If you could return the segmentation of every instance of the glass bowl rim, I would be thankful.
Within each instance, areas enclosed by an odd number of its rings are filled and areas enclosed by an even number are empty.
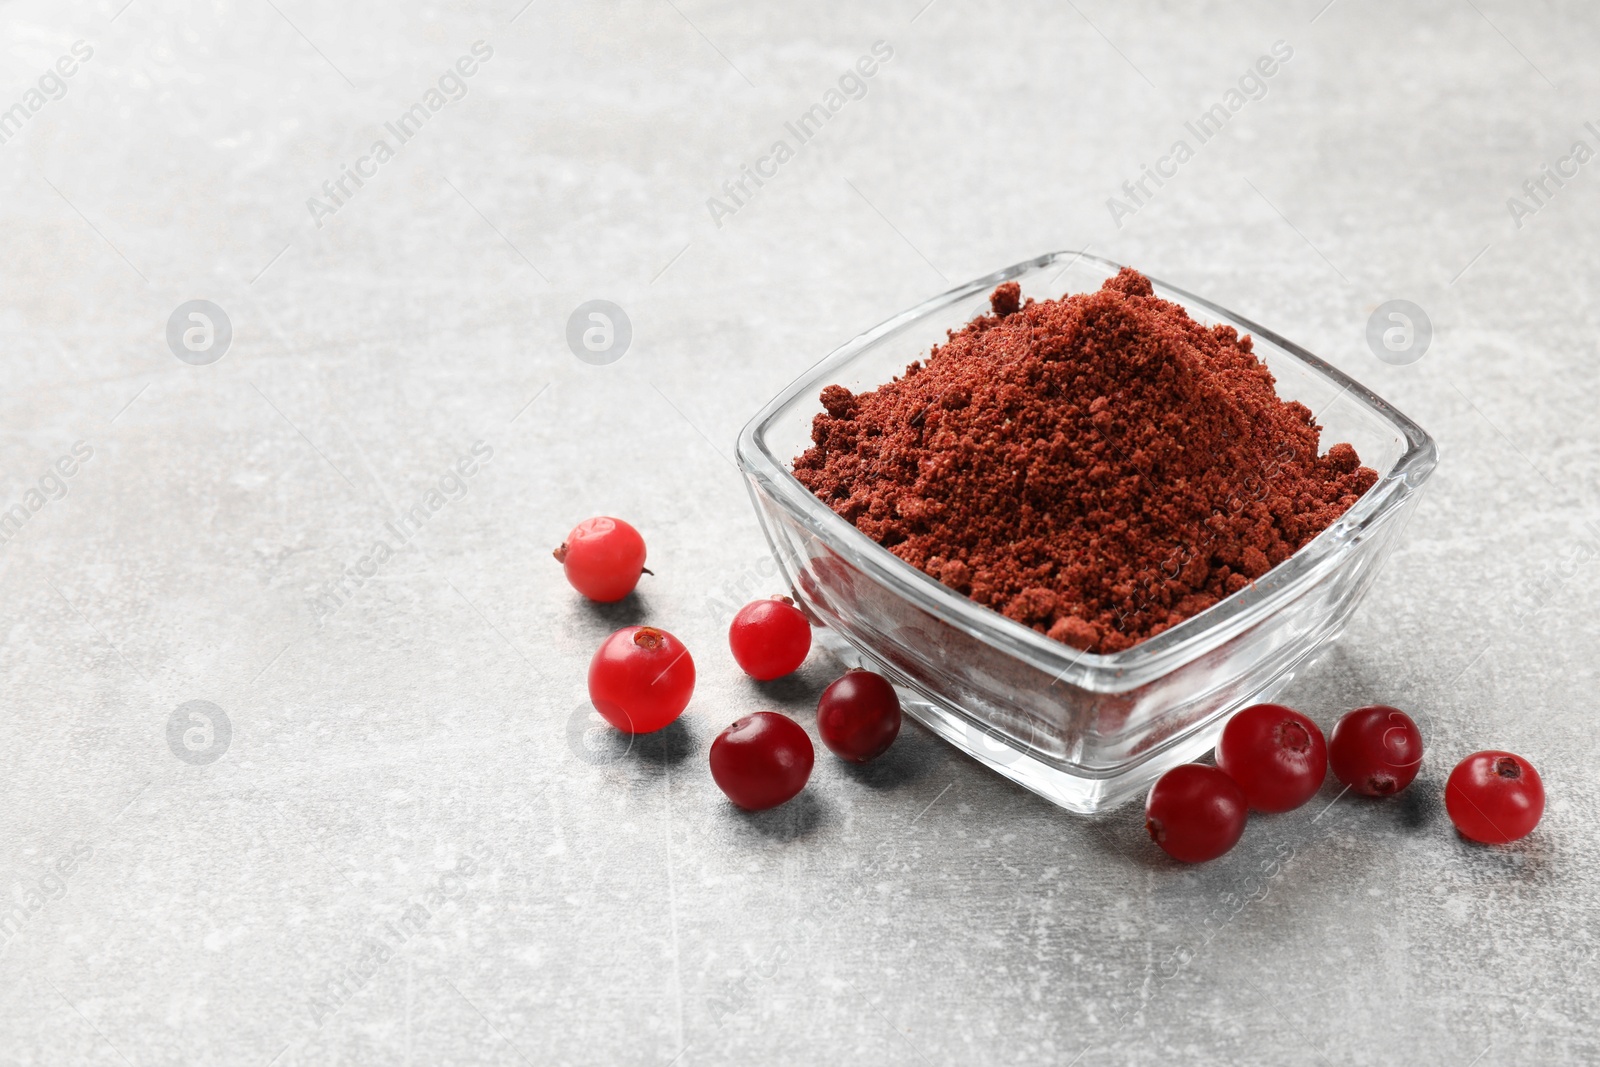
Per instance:
[[[1367,492],[1330,526],[1252,584],[1178,624],[1119,653],[1099,654],[1079,651],[981,605],[897,557],[834,512],[796,479],[787,464],[769,450],[764,437],[771,422],[807,393],[815,395],[840,370],[868,348],[907,329],[924,317],[994,288],[1004,281],[1066,261],[1063,270],[1082,260],[1116,273],[1123,265],[1082,251],[1062,250],[1024,260],[926,299],[843,343],[799,375],[749,420],[739,434],[736,452],[739,467],[827,547],[936,618],[1055,677],[1056,681],[1098,692],[1122,692],[1147,683],[1207,653],[1293,600],[1298,591],[1340,565],[1360,533],[1400,507],[1425,481],[1438,463],[1434,438],[1377,394],[1299,345],[1218,304],[1147,274],[1158,295],[1201,307],[1222,321],[1268,342],[1340,389],[1323,409],[1351,398],[1387,423],[1405,441],[1405,450]]]

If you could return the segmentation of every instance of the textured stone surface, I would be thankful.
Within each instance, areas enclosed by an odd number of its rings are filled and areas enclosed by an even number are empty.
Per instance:
[[[768,12],[699,0],[606,4],[264,0],[15,0],[0,7],[0,108],[10,108],[79,39],[94,55],[0,147],[0,509],[16,505],[79,440],[94,453],[0,550],[0,893],[0,1063],[614,1063],[1589,1063],[1600,1057],[1593,997],[1600,866],[1594,752],[1600,381],[1593,362],[1597,162],[1517,221],[1506,200],[1581,139],[1598,150],[1592,7],[1322,0],[1139,13],[1126,5],[819,4]],[[1289,696],[1327,727],[1345,707],[1380,699],[1412,709],[1428,736],[1430,762],[1407,796],[1381,805],[1323,795],[1302,811],[1255,821],[1237,852],[1202,869],[1174,869],[1143,839],[1135,807],[1090,820],[1065,816],[911,726],[883,764],[854,771],[825,756],[801,801],[753,819],[730,810],[704,771],[708,741],[738,713],[773,706],[809,718],[829,663],[764,688],[742,680],[724,649],[725,603],[771,589],[763,544],[730,457],[736,431],[759,404],[836,343],[949,284],[1041,251],[1086,245],[1259,319],[1367,382],[1436,435],[1444,458],[1408,536],[1341,643]],[[681,727],[624,750],[586,727],[582,669],[603,633],[641,618],[669,625],[696,649],[701,685]],[[1535,835],[1507,849],[1470,848],[1452,834],[1438,798],[1453,760],[1491,745],[1526,753],[1543,771],[1552,805]],[[547,551],[590,513],[626,515],[649,538],[654,575],[636,601],[602,609],[575,601]],[[465,88],[319,228],[306,205],[479,39],[494,50]],[[738,211],[714,221],[706,204],[882,39],[894,57]],[[481,440],[493,457],[329,618],[317,600]],[[1394,297],[1425,307],[1436,336],[1414,365],[1381,364],[1363,339],[1369,314]],[[622,305],[635,333],[623,359],[592,367],[566,348],[568,313],[596,297]],[[210,366],[179,362],[163,338],[173,308],[200,297],[232,320],[232,347]],[[210,764],[176,758],[167,733],[175,708],[198,699],[223,709],[233,732]],[[1294,54],[1207,144],[1184,130],[1281,38]],[[1183,136],[1198,150],[1118,227],[1105,201]]]

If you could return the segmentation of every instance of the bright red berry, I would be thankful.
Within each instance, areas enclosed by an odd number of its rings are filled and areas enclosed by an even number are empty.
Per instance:
[[[1449,816],[1460,833],[1471,840],[1487,844],[1504,844],[1520,839],[1531,832],[1540,821],[1546,797],[1540,776],[1526,760],[1507,752],[1491,750],[1475,753],[1458,764],[1449,777],[1445,793],[1445,802]]]
[[[760,681],[768,681],[790,674],[803,663],[809,651],[812,637],[810,625],[804,614],[786,596],[750,602],[736,614],[729,631],[729,642],[735,660],[748,675]]]
[[[1234,780],[1217,768],[1200,764],[1184,764],[1167,771],[1153,786],[1146,803],[1146,828],[1152,840],[1176,860],[1189,863],[1203,862],[1222,856],[1235,845],[1243,833],[1248,807],[1244,794]]]
[[[804,788],[814,764],[814,750],[809,737],[800,724],[777,712],[758,712],[739,719],[717,736],[710,749],[710,769],[715,782],[734,804],[747,810],[758,811],[781,805],[794,797]]]
[[[1333,772],[1338,779],[1356,793],[1368,796],[1388,796],[1405,789],[1418,773],[1423,757],[1422,737],[1414,721],[1399,709],[1384,705],[1373,705],[1356,709],[1343,716],[1335,726],[1328,744],[1328,752]]]
[[[892,685],[879,674],[863,670],[851,670],[833,683],[823,693],[818,704],[817,725],[822,741],[836,755],[850,762],[865,763],[884,753],[896,739],[902,720],[901,707]]]
[[[665,631],[651,627],[629,626],[610,635],[595,653],[588,671],[588,687],[591,700],[598,713],[617,729],[628,734],[649,733],[661,729],[677,719],[689,702],[695,683],[695,667],[689,652],[677,638]]]
[[[1216,749],[1216,765],[1239,785],[1251,809],[1264,812],[1285,812],[1301,806],[1319,790],[1327,772],[1327,749],[1323,734],[1312,720],[1288,707],[1276,704],[1258,704],[1240,710],[1227,722]]]
[[[579,523],[553,555],[562,564],[569,583],[585,597],[598,602],[614,602],[627,596],[634,588],[641,574],[649,572],[644,568],[646,549],[642,536],[630,525],[622,520],[608,517],[594,517]]]

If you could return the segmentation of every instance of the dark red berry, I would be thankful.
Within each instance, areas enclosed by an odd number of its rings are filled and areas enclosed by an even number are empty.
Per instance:
[[[1251,808],[1263,812],[1285,812],[1301,806],[1319,790],[1327,771],[1327,748],[1322,732],[1312,720],[1292,709],[1279,704],[1258,704],[1240,710],[1227,722],[1216,749],[1216,765],[1236,781]]]
[[[852,670],[831,684],[822,694],[817,709],[817,726],[824,744],[836,755],[850,762],[865,763],[879,756],[889,748],[897,737],[902,721],[901,707],[892,685],[879,674],[863,670]]]
[[[569,583],[585,597],[600,602],[613,602],[624,598],[633,590],[645,568],[646,548],[641,535],[630,525],[622,520],[606,517],[594,517],[579,523],[553,555],[562,564]]]
[[[595,653],[588,671],[588,687],[591,701],[600,715],[621,732],[633,734],[657,731],[677,719],[689,702],[695,683],[695,666],[685,646],[669,632],[651,627],[629,626],[610,635]]]
[[[1337,779],[1358,794],[1377,797],[1391,795],[1405,789],[1418,773],[1423,757],[1423,744],[1420,732],[1411,718],[1399,709],[1384,705],[1373,705],[1356,709],[1343,716],[1336,725],[1328,742],[1328,752],[1332,770]]]
[[[757,811],[781,805],[794,797],[804,788],[814,764],[814,751],[810,738],[797,722],[777,712],[758,712],[739,719],[717,736],[710,749],[710,769],[715,782],[734,804],[746,810]]]
[[[809,651],[812,637],[810,625],[803,613],[785,596],[749,603],[736,614],[729,631],[729,642],[735,660],[748,675],[760,681],[768,681],[790,674],[804,662]]]
[[[1217,768],[1199,764],[1184,764],[1167,771],[1153,786],[1146,802],[1146,828],[1152,840],[1176,860],[1189,863],[1203,862],[1222,856],[1235,845],[1243,833],[1248,807],[1243,793],[1233,779]]]
[[[1544,787],[1536,770],[1522,758],[1508,752],[1491,750],[1473,754],[1458,764],[1449,777],[1445,793],[1446,811],[1460,833],[1471,840],[1487,844],[1505,844],[1519,839],[1530,833],[1540,821],[1545,803]]]

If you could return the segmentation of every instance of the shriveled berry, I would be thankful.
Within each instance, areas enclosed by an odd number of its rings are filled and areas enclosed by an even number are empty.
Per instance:
[[[1343,716],[1335,726],[1327,746],[1332,770],[1338,780],[1358,794],[1377,797],[1391,795],[1405,789],[1417,775],[1423,758],[1422,737],[1414,721],[1401,710],[1387,705],[1373,705],[1356,709]]]
[[[1322,732],[1311,719],[1292,709],[1280,704],[1257,704],[1240,710],[1227,722],[1216,748],[1216,764],[1240,786],[1251,809],[1264,812],[1284,812],[1299,807],[1317,793],[1327,772],[1327,748]]]
[[[804,729],[792,719],[777,712],[758,712],[739,719],[718,735],[711,747],[709,756],[712,778],[734,804],[747,810],[758,811],[781,805],[794,797],[804,788],[814,765],[814,748]]]
[[[834,682],[823,693],[818,703],[817,726],[824,744],[836,755],[850,762],[865,763],[883,754],[896,739],[902,723],[901,707],[893,686],[879,674],[863,670],[852,670]]]
[[[1449,777],[1445,793],[1446,811],[1460,833],[1472,841],[1488,844],[1504,844],[1523,838],[1536,827],[1543,813],[1545,796],[1541,778],[1528,761],[1508,752],[1491,750],[1473,754],[1458,764]]]
[[[759,681],[768,681],[790,674],[802,664],[808,655],[812,638],[810,623],[788,597],[775,597],[749,603],[737,613],[730,626],[729,641],[734,658],[744,672]]]
[[[1217,768],[1200,764],[1184,764],[1167,771],[1152,787],[1146,806],[1146,829],[1152,839],[1173,858],[1186,863],[1204,862],[1225,854],[1238,842],[1244,830],[1248,807],[1244,794],[1232,778]]]
[[[646,548],[642,537],[635,528],[622,520],[608,517],[594,517],[579,523],[568,535],[564,543],[553,552],[554,558],[562,563],[568,582],[585,597],[598,602],[614,602],[627,596],[635,587],[642,573],[649,573],[645,568]]]
[[[600,715],[621,732],[632,734],[649,733],[663,728],[678,718],[691,698],[695,682],[695,666],[689,652],[678,639],[666,631],[646,626],[629,626],[615,632],[605,640],[592,658],[588,673],[588,687],[591,701]]]

